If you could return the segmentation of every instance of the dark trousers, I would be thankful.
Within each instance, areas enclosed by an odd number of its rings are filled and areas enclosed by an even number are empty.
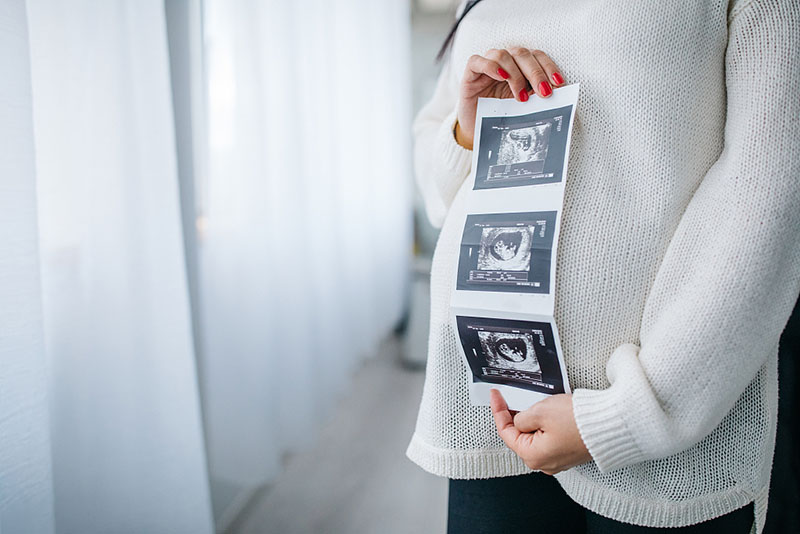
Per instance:
[[[800,391],[797,386],[800,382],[800,326],[800,300],[796,305],[780,340],[779,349],[779,400],[777,433],[767,517],[764,534],[800,533],[800,428],[797,417],[800,412]]]
[[[505,534],[509,533],[576,534],[749,534],[753,521],[753,503],[723,516],[696,525],[679,528],[660,528],[642,527],[618,522],[598,515],[580,506],[568,497],[555,478],[541,473],[532,473],[524,475],[486,479],[449,481],[448,534]]]

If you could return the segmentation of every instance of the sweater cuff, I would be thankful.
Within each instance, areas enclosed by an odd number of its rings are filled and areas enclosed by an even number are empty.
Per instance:
[[[457,110],[453,109],[443,121],[436,136],[434,152],[441,158],[441,173],[436,178],[435,182],[441,197],[449,201],[453,199],[464,180],[471,170],[473,151],[463,147],[456,142],[454,132],[455,123],[457,118]]]
[[[600,472],[606,472],[649,459],[637,443],[634,435],[631,431],[625,414],[630,411],[627,407],[629,402],[638,402],[634,393],[624,386],[624,382],[619,382],[604,390],[575,389],[573,393],[573,412],[580,435]],[[635,351],[635,345],[623,345],[617,350],[625,352],[628,346]]]

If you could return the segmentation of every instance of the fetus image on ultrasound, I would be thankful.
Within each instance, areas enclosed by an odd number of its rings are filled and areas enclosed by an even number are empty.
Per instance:
[[[524,226],[522,227],[484,227],[482,231],[477,266],[478,270],[530,271],[531,250],[534,228],[533,226]]]
[[[547,394],[565,393],[564,374],[558,356],[558,348],[550,323],[544,322],[497,318],[457,316],[456,321],[458,333],[466,363],[475,382],[502,384]]]
[[[480,119],[479,143],[477,147],[478,157],[474,189],[487,189],[556,183],[561,181],[566,162],[572,105],[559,108],[541,111],[518,116],[485,116]]]
[[[519,249],[520,242],[521,240],[519,232],[505,232],[496,236],[490,249],[492,255],[499,260],[503,261],[507,261],[515,257]]]
[[[539,362],[534,349],[534,342],[530,334],[522,333],[508,333],[485,331],[479,331],[478,335],[481,346],[481,350],[488,366],[497,368],[536,373],[541,373]]]
[[[547,154],[552,123],[548,122],[530,127],[507,130],[502,133],[497,161],[497,165],[509,165],[527,162],[540,162],[535,166],[526,166],[525,172],[542,172]]]
[[[478,291],[532,293],[550,293],[551,254],[557,211],[543,212],[482,214],[469,214],[466,219],[459,257],[457,290]]]

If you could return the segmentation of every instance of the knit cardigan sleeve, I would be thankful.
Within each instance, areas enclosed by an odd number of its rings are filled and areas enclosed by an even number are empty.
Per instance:
[[[598,468],[604,472],[647,460],[662,458],[691,447],[711,432],[732,408],[775,349],[800,290],[800,63],[800,1],[745,1],[731,11],[726,59],[727,113],[724,150],[696,190],[669,243],[645,304],[638,344],[623,344],[614,350],[605,369],[610,386],[604,390],[575,389],[572,408],[580,433]]]
[[[458,190],[470,171],[472,151],[462,147],[455,141],[454,128],[457,115],[458,90],[457,81],[451,71],[449,59],[442,69],[432,98],[419,112],[413,124],[414,138],[414,161],[416,182],[422,195],[427,215],[432,225],[440,228]]]

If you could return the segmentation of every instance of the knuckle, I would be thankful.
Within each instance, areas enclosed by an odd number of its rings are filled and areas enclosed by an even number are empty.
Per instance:
[[[495,59],[499,57],[500,53],[501,52],[497,49],[489,49],[484,55],[488,58]]]
[[[547,54],[540,50],[534,50],[533,54],[537,61],[543,66],[550,66],[554,67],[555,65],[551,58]]]
[[[544,71],[539,67],[536,67],[531,70],[530,75],[530,76],[538,81],[539,80],[546,80],[546,75]]]
[[[521,56],[526,55],[530,52],[529,51],[528,49],[517,46],[508,49],[511,55],[516,56]]]

